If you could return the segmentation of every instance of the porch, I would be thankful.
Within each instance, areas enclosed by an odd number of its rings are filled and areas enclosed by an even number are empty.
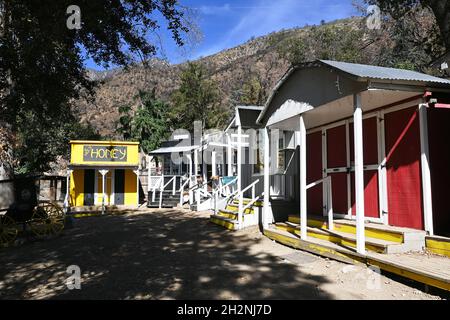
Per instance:
[[[446,211],[439,206],[437,197],[432,198],[432,193],[441,195],[445,187],[441,182],[445,180],[447,169],[438,175],[435,168],[443,160],[436,160],[439,152],[444,159],[450,160],[447,156],[448,143],[439,138],[447,130],[443,124],[436,126],[434,110],[443,110],[439,114],[442,119],[450,119],[448,109],[450,101],[450,81],[410,71],[320,60],[297,67],[289,71],[277,85],[257,120],[265,125],[264,142],[264,209],[263,220],[264,234],[274,240],[296,247],[345,260],[373,263],[390,272],[398,253],[400,258],[408,251],[421,255],[428,242],[426,238],[434,235],[434,230],[444,233],[450,231],[450,226],[444,218]],[[280,172],[284,169],[285,182],[283,196],[272,197],[272,177]],[[440,280],[438,287],[449,289],[449,276],[445,273],[431,275],[430,284]],[[430,275],[432,270],[423,270],[417,262],[413,273]],[[405,259],[404,268],[399,270],[398,274],[406,274],[412,264]],[[437,258],[440,266],[450,269],[450,260]]]

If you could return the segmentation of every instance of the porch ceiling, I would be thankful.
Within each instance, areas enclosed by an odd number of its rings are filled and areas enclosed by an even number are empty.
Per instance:
[[[268,126],[272,129],[278,129],[292,131],[299,131],[299,115],[302,114],[304,115],[306,129],[309,129],[320,126],[347,118],[353,116],[353,95],[348,95],[346,96],[323,105],[312,108],[302,113],[298,113],[294,115],[290,114],[285,118]],[[415,97],[419,97],[417,92],[388,90],[380,89],[369,89],[361,92],[362,104],[362,108],[363,112],[368,112],[387,105],[393,104]]]

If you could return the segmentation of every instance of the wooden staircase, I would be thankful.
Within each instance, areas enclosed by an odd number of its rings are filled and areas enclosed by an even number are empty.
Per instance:
[[[371,223],[365,223],[365,229],[366,249],[373,252],[388,254],[415,251],[422,251],[425,245],[425,231],[405,228],[399,228]],[[345,248],[356,248],[356,225],[354,221],[339,219],[334,221],[334,230],[328,230],[327,221],[322,217],[311,217],[307,223],[307,236],[310,237],[327,241]],[[270,227],[272,231],[276,232],[277,230],[287,232],[294,235],[300,236],[300,220],[299,216],[289,215],[288,221],[274,224]]]
[[[239,202],[236,198],[228,203],[224,209],[220,209],[217,214],[210,215],[210,222],[224,227],[230,230],[236,230],[240,229],[238,218]],[[243,215],[243,228],[252,225],[258,224],[258,216],[259,210],[262,206],[262,201],[256,201],[252,206],[246,209]],[[249,203],[252,199],[244,199],[243,204],[244,206]]]

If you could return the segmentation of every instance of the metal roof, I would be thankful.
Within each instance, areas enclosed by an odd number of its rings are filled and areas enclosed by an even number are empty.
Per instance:
[[[193,150],[199,148],[199,146],[195,145],[191,146],[181,146],[165,147],[159,148],[148,153],[152,155],[159,154],[167,154],[171,153],[188,152]]]
[[[430,83],[450,84],[450,80],[440,78],[410,70],[399,69],[375,66],[342,62],[326,60],[319,60],[323,63],[334,68],[358,77],[361,78],[386,80],[403,81],[414,81]]]
[[[383,67],[368,65],[343,62],[327,60],[314,60],[316,61],[309,62],[289,68],[287,71],[278,82],[273,89],[256,121],[259,125],[264,117],[270,104],[277,92],[292,74],[298,70],[315,66],[322,65],[339,71],[354,77],[359,81],[380,80],[380,82],[392,82],[396,81],[401,82],[407,82],[408,84],[422,87],[429,86],[433,87],[433,84],[440,87],[450,88],[450,80],[445,79],[409,70]]]
[[[261,111],[263,108],[263,106],[245,106],[239,105],[235,107],[240,110],[257,110]]]

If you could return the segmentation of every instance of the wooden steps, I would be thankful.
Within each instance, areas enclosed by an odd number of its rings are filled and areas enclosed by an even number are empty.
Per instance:
[[[221,216],[215,215],[211,215],[209,220],[210,222],[223,227],[230,230],[237,230],[239,226],[238,227],[238,222],[236,219],[232,219]]]
[[[367,255],[360,255],[351,248],[346,248],[340,245],[327,241],[313,237],[309,237],[306,241],[302,240],[295,234],[279,229],[273,225],[264,230],[264,235],[270,239],[291,247],[309,252],[343,262],[354,264],[364,264],[378,267],[382,270],[428,285],[445,290],[450,291],[450,260],[444,257],[426,255],[418,253],[383,254],[367,251]]]
[[[256,207],[262,207],[263,205],[263,201],[259,200],[257,201],[251,206]],[[244,206],[248,204],[251,200],[252,199],[243,199],[243,202]],[[237,205],[239,204],[239,200],[237,199],[233,199],[232,203]]]
[[[406,228],[401,228],[371,223],[365,223],[365,236],[368,238],[383,240],[398,243],[410,243],[413,245],[411,249],[415,250],[417,248],[421,249],[420,246],[424,246],[425,242],[425,231]],[[334,219],[334,231],[347,233],[356,235],[356,222],[354,221],[342,219]],[[323,229],[328,229],[327,222],[325,217],[312,217],[308,219],[308,226]],[[287,220],[292,223],[299,224],[300,222],[299,216],[294,215],[290,215]]]
[[[433,253],[441,255],[448,257],[450,257],[450,238],[437,236],[427,236],[425,240],[426,244],[426,249]]]
[[[390,254],[393,253],[399,253],[411,251],[422,251],[425,245],[425,231],[403,228],[399,228],[371,223],[365,223],[365,227],[366,249],[374,252]],[[347,247],[352,248],[356,247],[356,225],[354,221],[349,221],[342,219],[338,219],[334,221],[334,230],[328,230],[328,224],[324,217],[312,217],[308,219],[308,228],[307,232],[308,236],[332,242]],[[276,223],[274,227],[299,235],[300,233],[299,216],[294,215],[290,215],[287,222],[283,223]]]
[[[238,220],[238,212],[239,208],[238,201],[234,200],[226,205],[225,209],[220,209],[217,214],[210,216],[210,222],[224,227],[230,230],[237,230],[240,228]],[[252,205],[244,211],[243,218],[243,227],[251,225],[257,224],[257,218],[255,214],[255,207],[259,206]],[[249,203],[251,199],[244,199],[244,205]]]
[[[324,229],[313,227],[307,227],[307,234],[308,236],[328,241],[342,246],[348,248],[356,248],[356,235],[339,231],[331,231]],[[366,249],[369,250],[380,253],[396,253],[402,251],[402,244],[395,242],[388,241],[374,238],[366,238]],[[275,227],[293,234],[300,235],[300,225],[288,222],[286,223],[276,223]]]

